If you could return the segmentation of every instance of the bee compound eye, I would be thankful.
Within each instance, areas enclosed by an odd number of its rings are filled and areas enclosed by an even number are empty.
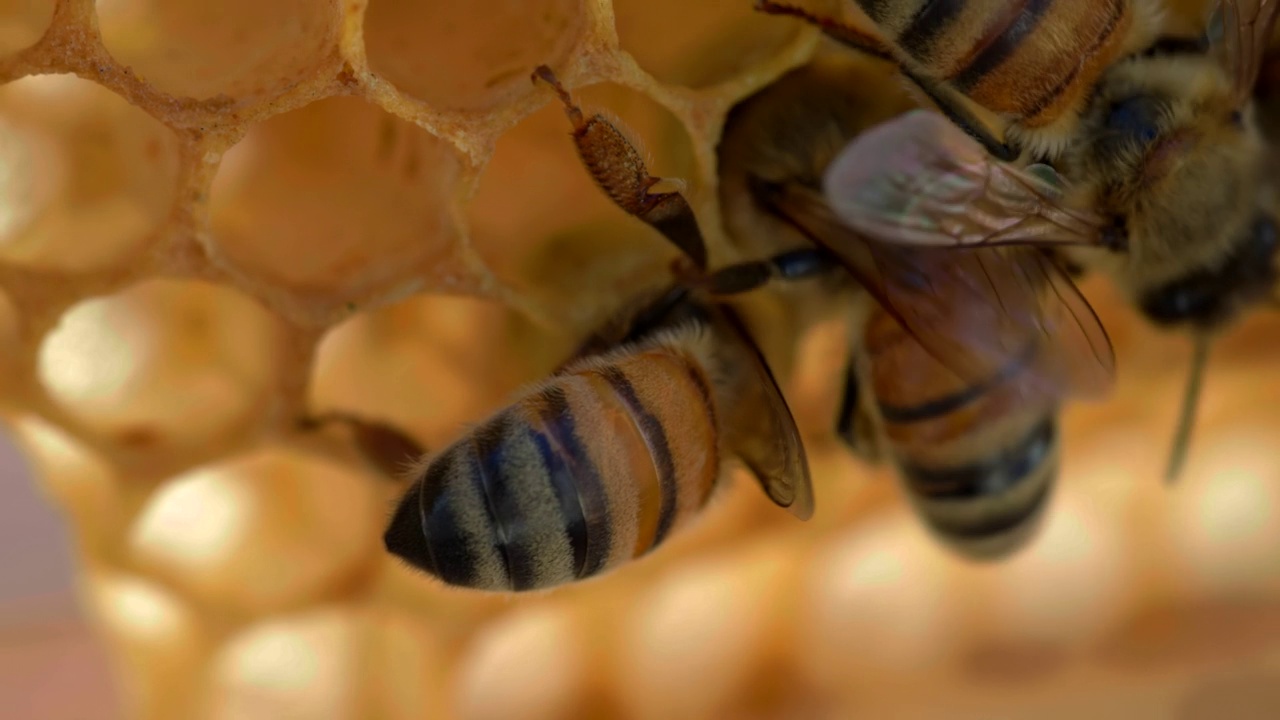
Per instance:
[[[1154,142],[1159,136],[1159,121],[1161,117],[1161,109],[1159,101],[1149,96],[1136,96],[1114,103],[1110,108],[1105,122],[1108,129],[1125,135],[1143,144]]]

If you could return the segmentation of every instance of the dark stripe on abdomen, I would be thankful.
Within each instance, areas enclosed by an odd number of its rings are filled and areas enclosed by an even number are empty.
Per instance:
[[[396,534],[390,541],[397,553],[449,584],[466,587],[474,587],[479,579],[476,575],[476,555],[457,520],[457,499],[448,480],[472,476],[471,472],[458,473],[460,454],[464,446],[455,446],[431,461],[413,494],[414,508],[404,507],[409,501],[407,497],[396,517],[400,522],[392,524]],[[411,548],[410,521],[415,516],[417,520],[416,532],[423,537],[423,546],[408,554],[404,548]],[[496,538],[491,537],[475,539],[497,547]]]
[[[543,402],[539,416],[546,433],[535,433],[537,444],[563,512],[568,505],[576,507],[582,524],[575,527],[566,523],[578,578],[591,577],[602,570],[609,557],[613,538],[609,518],[610,511],[599,470],[577,436],[574,419],[570,411],[564,391],[553,385],[543,393]]]
[[[644,438],[656,470],[660,488],[661,504],[654,539],[649,548],[655,547],[662,542],[672,527],[675,517],[677,492],[675,467],[666,433],[659,420],[644,407],[631,383],[622,372],[615,367],[609,366],[598,371],[623,401]]]
[[[1017,444],[969,464],[951,467],[930,467],[902,462],[902,472],[915,491],[928,498],[943,500],[980,498],[1000,494],[1029,478],[1052,452],[1056,439],[1056,416],[1048,415],[1034,426]]]
[[[504,442],[513,424],[504,413],[477,430],[469,443],[475,459],[476,471],[472,476],[476,484],[478,494],[486,506],[498,551],[504,562],[511,588],[518,591],[531,589],[537,585],[535,552],[526,531],[527,523],[513,494],[504,469]],[[528,479],[515,478],[516,482]]]
[[[907,53],[921,63],[928,62],[938,39],[952,22],[960,15],[966,4],[966,0],[925,0],[907,26],[898,36],[897,42]]]
[[[1030,364],[1038,348],[1038,343],[1032,341],[1021,355],[1009,363],[995,375],[986,381],[969,386],[953,393],[912,406],[899,406],[877,401],[882,418],[886,423],[899,424],[908,424],[932,420],[957,411],[974,402],[999,385],[1014,377]]]
[[[565,460],[556,450],[547,434],[536,429],[531,429],[529,435],[539,454],[553,492],[556,497],[573,556],[573,575],[577,580],[586,576],[585,570],[588,564],[588,549],[590,541],[583,508],[575,477]]]
[[[1003,29],[986,47],[981,49],[966,66],[958,69],[951,81],[960,92],[967,92],[989,74],[1005,62],[1035,29],[1053,5],[1056,0],[1028,0],[1025,6],[1009,26]]]
[[[857,3],[872,21],[878,23],[883,22],[884,18],[888,11],[897,3],[903,0],[857,0]]]
[[[1128,6],[1126,0],[1112,0],[1111,5],[1112,12],[1103,31],[1080,55],[1081,61],[1072,65],[1067,73],[1047,92],[1022,111],[1022,117],[1034,117],[1042,112],[1061,96],[1076,79],[1086,64],[1083,60],[1094,54],[1105,45],[1125,17]]]

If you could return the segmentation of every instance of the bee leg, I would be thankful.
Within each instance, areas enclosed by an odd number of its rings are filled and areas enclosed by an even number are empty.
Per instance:
[[[880,448],[876,438],[874,422],[862,402],[862,394],[855,366],[852,362],[846,369],[845,384],[840,408],[838,413],[836,431],[837,436],[855,456],[872,463],[878,462],[881,456]]]
[[[903,67],[899,67],[902,74],[920,89],[950,122],[983,145],[988,154],[1001,162],[1011,162],[1017,159],[1021,152],[1016,147],[1004,142],[987,129],[974,113],[965,106],[964,101],[949,91]]]
[[[617,206],[656,229],[701,269],[707,267],[707,252],[704,240],[691,207],[680,192],[649,193],[650,189],[663,179],[649,175],[640,153],[613,122],[598,114],[587,117],[547,66],[541,65],[534,71],[531,80],[548,84],[557,94],[573,127],[572,137],[584,165],[596,183]]]
[[[417,442],[389,424],[364,419],[351,414],[338,411],[315,416],[308,416],[300,419],[297,424],[299,429],[305,432],[313,432],[335,423],[346,425],[351,429],[354,442],[360,453],[389,479],[400,479],[408,468],[426,453]]]
[[[775,279],[789,281],[802,280],[825,275],[840,268],[838,261],[827,251],[815,248],[804,248],[780,254],[764,260],[747,261],[722,268],[713,273],[702,282],[703,286],[714,295],[726,296],[752,291]]]
[[[1141,54],[1145,57],[1169,55],[1202,55],[1209,51],[1209,39],[1206,35],[1194,36],[1169,35],[1159,37]]]
[[[803,8],[770,0],[755,0],[754,9],[764,14],[794,17],[819,28],[829,38],[847,47],[880,59],[891,61],[895,60],[891,51],[884,42],[873,35],[834,18],[814,14]]]
[[[768,0],[756,0],[755,9],[766,14],[794,17],[820,28],[827,37],[853,50],[898,64],[900,72],[926,95],[952,123],[982,144],[989,154],[1001,161],[1010,162],[1018,158],[1019,150],[1007,144],[988,131],[974,114],[966,108],[961,100],[935,83],[918,75],[900,63],[886,44],[875,36],[834,18],[816,15],[801,8]]]

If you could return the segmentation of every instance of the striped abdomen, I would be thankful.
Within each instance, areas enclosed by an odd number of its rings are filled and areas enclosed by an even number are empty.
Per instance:
[[[495,591],[544,588],[591,576],[650,551],[705,502],[718,476],[717,425],[706,375],[697,361],[673,348],[657,347],[642,352],[578,365],[526,395],[430,461],[398,509],[385,537],[388,550],[450,584]]]
[[[906,359],[900,354],[892,358],[898,362],[871,362],[871,384],[885,437],[911,501],[930,529],[951,547],[974,559],[998,559],[1022,547],[1035,531],[1052,494],[1058,470],[1057,407],[1025,404],[1019,385],[1019,376],[1027,357],[1011,359],[1009,366],[979,385],[963,383],[925,353]],[[893,337],[869,338],[869,342],[902,342],[904,332],[894,324]],[[889,324],[882,314],[870,331],[884,331]]]
[[[1085,98],[1102,73],[1122,52],[1134,21],[1131,0],[856,0],[861,7],[899,51],[903,59],[928,77],[945,83],[990,110],[1020,118],[1023,125],[1034,128],[1048,125]]]

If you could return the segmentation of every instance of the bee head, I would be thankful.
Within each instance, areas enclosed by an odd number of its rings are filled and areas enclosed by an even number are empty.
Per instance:
[[[1238,236],[1232,251],[1220,265],[1209,269],[1200,269],[1149,290],[1140,299],[1140,306],[1145,315],[1157,324],[1170,327],[1187,326],[1201,330],[1212,330],[1229,322],[1246,309],[1262,302],[1272,301],[1278,279],[1277,256],[1278,233],[1275,218],[1266,214],[1259,214],[1245,232]]]

